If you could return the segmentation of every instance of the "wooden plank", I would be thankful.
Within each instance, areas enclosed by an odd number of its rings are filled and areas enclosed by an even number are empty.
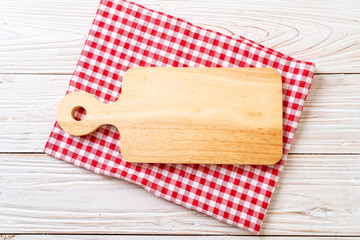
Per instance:
[[[307,99],[292,149],[292,153],[360,153],[360,74],[339,75],[316,75]],[[0,74],[0,152],[41,152],[55,120],[57,106],[60,100],[65,94],[70,75],[24,75]]]
[[[292,146],[291,152],[296,153],[360,153],[360,75],[317,75],[314,79],[304,106],[300,121],[298,130],[295,134],[294,144]]]
[[[11,75],[0,75],[0,145],[1,152],[14,152],[18,151],[25,152],[42,151],[48,136],[56,119],[56,115],[57,106],[61,98],[65,95],[70,76],[48,75]]]
[[[61,128],[71,135],[82,136],[92,133],[105,124],[111,124],[117,128],[121,136],[121,154],[127,161],[140,163],[241,164],[271,165],[280,161],[283,152],[282,81],[280,73],[276,69],[266,68],[192,68],[146,67],[144,68],[132,68],[126,71],[122,84],[122,93],[120,98],[112,104],[104,104],[91,94],[84,92],[73,92],[66,95],[60,102],[57,113],[57,119]],[[86,110],[86,116],[81,121],[75,118],[76,110],[81,107]]]
[[[0,232],[11,233],[81,233],[112,234],[184,234],[203,235],[223,234],[246,235],[250,233],[201,214],[176,205],[156,197],[137,186],[123,181],[90,173],[86,170],[44,155],[9,155],[1,154],[0,159],[0,211]],[[267,214],[261,233],[267,235],[338,235],[342,234],[360,236],[360,218],[359,209],[360,189],[359,179],[360,155],[320,156],[303,155],[305,156],[290,156]]]
[[[287,239],[292,240],[300,240],[304,237],[292,236],[278,236],[274,237],[264,236],[167,236],[158,236],[160,235],[153,236],[149,235],[149,236],[120,235],[63,235],[4,235],[0,236],[0,240],[45,240],[49,239],[58,240],[76,240],[80,239],[93,240],[166,240],[170,239],[175,240],[250,240],[279,240],[277,239],[283,240]],[[360,239],[360,237],[306,237],[306,239],[311,240],[335,240],[339,239],[344,240],[356,240]]]
[[[323,0],[304,3],[300,0],[293,1],[279,0],[269,2],[248,0],[239,2],[238,0],[221,1],[213,0],[204,1],[200,0],[134,0],[150,8],[166,12],[173,15],[178,16],[202,27],[209,28],[235,37],[241,35],[269,47],[274,48],[284,53],[303,60],[316,61],[316,71],[320,73],[359,73],[360,65],[360,27],[358,23],[360,19],[360,3],[356,0],[345,0],[340,2]],[[72,73],[80,53],[98,5],[99,0],[58,0],[54,1],[34,0],[30,3],[26,0],[12,1],[0,0],[0,73]]]

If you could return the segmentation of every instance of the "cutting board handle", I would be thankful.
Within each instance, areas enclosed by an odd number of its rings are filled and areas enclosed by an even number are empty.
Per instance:
[[[91,94],[84,92],[74,92],[66,95],[61,101],[58,107],[57,116],[58,122],[63,130],[72,135],[77,136],[81,136],[89,134],[95,131],[103,125],[112,123],[106,122],[106,118],[103,117],[107,115],[107,113],[111,112],[108,105],[112,104],[103,104]],[[80,120],[76,120],[74,116],[76,110],[81,107],[86,110],[86,115],[84,119]]]

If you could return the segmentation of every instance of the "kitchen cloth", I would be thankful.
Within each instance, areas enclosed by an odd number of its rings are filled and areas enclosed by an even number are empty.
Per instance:
[[[297,60],[242,37],[230,37],[217,32],[201,28],[181,19],[156,11],[148,9],[135,3],[121,0],[102,0],[100,4],[69,86],[68,92],[85,91],[92,94],[105,103],[116,101],[121,92],[122,77],[128,68],[137,66],[208,67],[271,67],[276,69],[282,74],[283,88],[283,156],[279,163],[269,166],[233,165],[139,164],[130,163],[123,159],[120,152],[120,134],[114,126],[104,126],[92,134],[82,137],[76,137],[68,134],[61,129],[58,123],[55,124],[44,150],[47,154],[73,164],[90,170],[96,173],[119,178],[137,184],[157,196],[185,207],[203,213],[230,224],[258,233],[275,186],[284,165],[314,73],[314,63]],[[78,112],[78,118],[82,116],[83,112]]]

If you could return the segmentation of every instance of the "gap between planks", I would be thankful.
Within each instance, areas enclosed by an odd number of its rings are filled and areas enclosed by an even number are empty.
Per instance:
[[[73,74],[69,72],[67,73],[58,73],[54,72],[54,73],[49,72],[49,73],[36,72],[30,73],[12,72],[1,72],[0,74],[3,75],[32,75],[49,76],[53,75],[58,76],[69,76],[69,79]],[[325,73],[317,73],[313,74],[316,76],[327,75],[356,75],[360,74],[360,72],[356,72],[348,73],[344,72],[334,73],[329,72]]]
[[[317,156],[315,155],[332,156],[336,156],[349,155],[349,156],[353,155],[355,156],[360,155],[360,153],[290,153],[287,155],[295,156],[312,155]],[[21,154],[26,155],[40,155],[42,154],[47,155],[43,152],[0,152],[0,155],[17,155]]]
[[[155,234],[151,235],[133,234],[70,234],[61,234],[63,235],[55,234],[8,234],[4,233],[6,234],[0,235],[0,240],[43,240],[48,239],[51,235],[51,239],[58,240],[82,239],[91,240],[116,240],[114,239],[123,240],[168,240],[170,236],[171,239],[178,240],[230,240],[234,239],[237,240],[245,240],[249,239],[254,240],[271,240],[282,239],[299,240],[305,238],[308,240],[312,239],[315,240],[335,240],[337,239],[356,240],[360,239],[360,236],[336,236],[332,235],[326,236],[320,236],[314,235],[310,236],[302,235],[285,236],[279,235],[255,236],[246,236],[224,235],[215,236],[209,235],[204,235],[200,236],[194,235],[179,235],[165,234],[159,235]]]

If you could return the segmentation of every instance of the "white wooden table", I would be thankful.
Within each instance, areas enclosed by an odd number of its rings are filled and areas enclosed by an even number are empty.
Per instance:
[[[99,0],[0,0],[0,230],[3,239],[27,240],[32,239],[189,239],[275,239],[279,235],[283,238],[300,239],[307,234],[317,239],[348,238],[360,239],[360,1],[354,0],[330,1],[326,0],[310,1],[293,1],[281,0],[268,3],[264,1],[240,0],[219,1],[215,0],[135,0],[146,6],[181,17],[198,25],[235,36],[241,35],[300,59],[314,61],[316,65],[316,73],[289,158],[263,224],[262,236],[256,237],[245,231],[160,199],[129,183],[94,174],[43,154],[42,149],[54,122],[57,104],[64,94],[80,53],[98,4]]]

